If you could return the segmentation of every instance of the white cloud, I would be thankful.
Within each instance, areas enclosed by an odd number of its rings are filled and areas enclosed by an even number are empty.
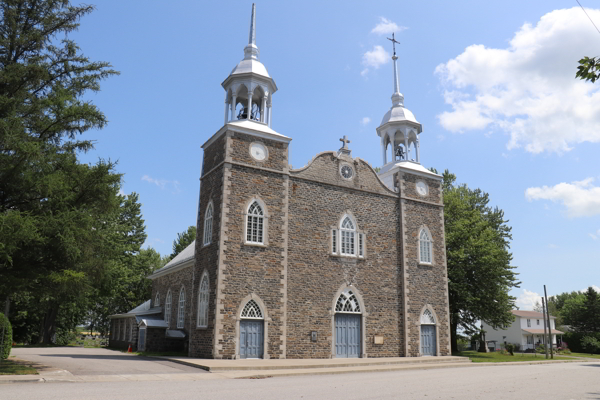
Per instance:
[[[517,297],[516,301],[516,305],[522,310],[532,310],[536,307],[536,303],[540,303],[541,295],[535,292],[530,291],[526,289],[522,289],[522,293]]]
[[[371,121],[371,118],[367,117],[363,117],[361,120],[361,124],[364,126],[368,125]]]
[[[594,233],[589,233],[589,236],[594,240],[598,240],[600,236],[600,229],[599,229]]]
[[[550,200],[554,202],[561,202],[567,209],[567,214],[571,217],[579,217],[600,215],[600,187],[593,185],[594,178],[588,178],[581,181],[575,181],[571,183],[560,183],[554,186],[533,187],[526,189],[525,196],[528,201],[539,200]]]
[[[163,190],[169,186],[172,186],[175,192],[180,192],[179,186],[179,182],[177,180],[171,181],[163,179],[155,179],[147,175],[143,175],[145,176],[142,176],[141,180],[154,184]]]
[[[120,188],[118,192],[118,195],[121,196],[126,196],[125,192]]]
[[[463,53],[445,63],[438,66],[435,71],[445,86],[444,99],[453,109],[437,116],[443,127],[454,132],[484,129],[500,129],[511,136],[506,146],[510,149],[522,147],[530,153],[553,152],[560,153],[571,150],[574,145],[585,142],[600,142],[600,85],[575,79],[577,61],[585,55],[596,56],[598,48],[598,35],[581,9],[577,8],[555,10],[545,15],[534,25],[526,23],[515,33],[507,48],[488,48],[481,44],[468,46]],[[593,20],[600,21],[600,10],[586,9]]]
[[[559,247],[558,245],[554,244],[548,244],[548,248],[553,249],[555,249]]]
[[[397,24],[389,20],[384,17],[380,17],[380,22],[373,28],[371,32],[379,35],[390,34],[394,32],[399,32],[408,29],[407,27],[397,25]]]
[[[362,62],[365,67],[361,72],[362,77],[368,74],[370,68],[377,69],[382,65],[388,63],[391,59],[391,55],[380,45],[373,46],[373,50],[365,52],[363,56]]]

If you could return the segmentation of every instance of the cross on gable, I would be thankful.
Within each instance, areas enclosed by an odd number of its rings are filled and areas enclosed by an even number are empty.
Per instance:
[[[339,139],[340,141],[344,143],[342,148],[344,149],[348,149],[347,144],[351,142],[352,141],[348,140],[346,135],[344,135],[343,138]]]

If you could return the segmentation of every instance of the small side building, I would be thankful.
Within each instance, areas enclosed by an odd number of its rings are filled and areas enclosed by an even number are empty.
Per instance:
[[[534,350],[537,345],[546,343],[544,335],[544,316],[541,312],[530,311],[512,310],[513,315],[516,317],[512,324],[504,329],[495,329],[483,321],[483,328],[486,332],[485,336],[487,341],[494,341],[499,344],[504,344],[511,343],[520,345],[522,351],[530,350]],[[556,336],[564,333],[556,329],[555,317],[550,315],[550,321],[552,332],[552,344],[555,348],[557,343]]]

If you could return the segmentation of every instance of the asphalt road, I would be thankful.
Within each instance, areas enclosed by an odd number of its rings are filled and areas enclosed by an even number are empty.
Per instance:
[[[573,399],[600,399],[600,362],[588,363],[565,363],[559,364],[477,367],[374,373],[362,373],[271,378],[256,380],[245,379],[229,380],[169,381],[81,383],[36,383],[8,384],[0,386],[0,400],[73,400],[77,399],[102,400],[134,399],[159,400],[220,399],[224,400],[255,399],[269,400],[274,399],[341,399],[345,400],[362,399],[483,399],[491,400],[504,399],[560,400]]]
[[[48,348],[13,348],[10,355],[21,359],[68,371],[74,375],[109,375],[132,374],[166,374],[189,373],[208,373],[200,369],[171,362],[127,354],[118,351],[101,348],[55,347]],[[1,391],[0,387],[0,400],[4,400]]]

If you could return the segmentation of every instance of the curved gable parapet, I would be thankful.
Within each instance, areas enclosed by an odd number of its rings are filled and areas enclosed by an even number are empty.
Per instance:
[[[398,196],[398,194],[387,187],[370,164],[358,157],[354,158],[344,155],[340,155],[336,152],[332,151],[326,151],[315,155],[309,163],[302,168],[290,170],[290,176],[294,178],[306,179],[332,185],[357,189],[358,190],[364,190],[381,194]],[[346,180],[340,172],[344,165],[352,167],[352,177]]]

